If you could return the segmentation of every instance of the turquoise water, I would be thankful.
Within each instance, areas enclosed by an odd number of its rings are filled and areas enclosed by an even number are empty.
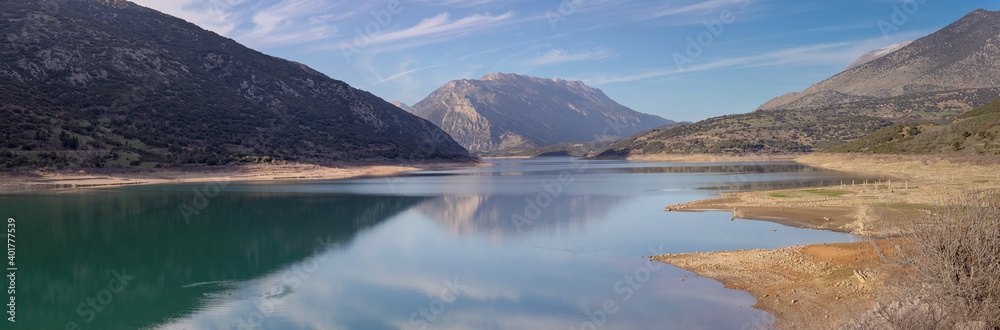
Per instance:
[[[816,243],[856,241],[856,237],[838,233],[790,228],[767,222],[731,219],[731,212],[665,213],[664,206],[705,198],[722,191],[788,188],[837,184],[857,177],[790,163],[724,164],[661,164],[550,158],[523,160],[491,160],[494,165],[453,170],[414,172],[401,177],[270,183],[214,183],[158,185],[0,196],[0,216],[17,219],[17,328],[34,329],[542,329],[730,329],[762,323],[771,318],[749,307],[755,303],[753,297],[678,268],[641,258],[651,254],[780,247]]]

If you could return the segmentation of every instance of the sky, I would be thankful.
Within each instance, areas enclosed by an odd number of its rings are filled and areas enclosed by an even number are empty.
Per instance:
[[[388,101],[398,100],[413,105],[447,82],[458,79],[474,79],[496,72],[581,81],[600,89],[616,101],[635,110],[679,121],[695,121],[722,115],[750,112],[773,97],[800,90],[840,72],[865,52],[900,42],[914,40],[939,30],[976,9],[1000,10],[999,0],[524,0],[131,0],[136,3],[181,18],[267,54],[303,63],[329,76],[368,91]]]

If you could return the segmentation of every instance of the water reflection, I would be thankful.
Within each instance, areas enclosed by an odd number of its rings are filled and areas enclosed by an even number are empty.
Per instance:
[[[710,213],[664,213],[663,206],[709,197],[715,191],[803,187],[852,179],[849,175],[792,164],[657,164],[610,161],[583,162],[569,159],[499,160],[495,166],[415,173],[405,177],[325,181],[231,184],[186,223],[178,207],[191,203],[198,185],[141,186],[69,193],[0,196],[0,209],[18,219],[22,240],[18,250],[22,273],[18,308],[27,328],[63,328],[67,321],[87,328],[237,329],[241,328],[348,329],[439,328],[578,328],[609,299],[620,305],[620,311],[608,317],[604,328],[738,328],[755,315],[752,297],[668,265],[650,264],[639,256],[656,253],[779,247],[788,245],[852,240],[849,235],[792,229],[765,222],[729,221],[730,215]],[[136,278],[99,309],[82,304],[107,288],[115,270]],[[462,293],[442,305],[437,300],[448,285],[457,281]],[[629,290],[618,284],[644,268],[649,276]],[[422,308],[442,307],[441,313],[421,314]]]
[[[444,229],[455,235],[463,236],[474,235],[486,235],[495,240],[501,240],[506,236],[523,234],[528,231],[544,230],[549,231],[559,231],[585,227],[591,223],[604,218],[605,213],[624,197],[578,195],[553,197],[543,191],[533,196],[471,195],[443,196],[427,200],[418,205],[417,209]]]
[[[137,328],[189,313],[204,306],[201,296],[225,290],[227,285],[273,272],[308,257],[323,246],[341,246],[350,243],[358,233],[424,200],[416,197],[336,196],[300,196],[264,193],[244,194],[222,193],[186,225],[177,208],[191,199],[190,189],[171,187],[166,191],[145,191],[141,188],[129,191],[90,191],[76,194],[0,196],[0,207],[18,219],[20,238],[18,258],[21,267],[19,315],[39,328],[62,328],[66,322],[75,322],[86,328]],[[116,276],[112,271],[135,278],[105,306],[79,306],[108,287],[108,281]]]

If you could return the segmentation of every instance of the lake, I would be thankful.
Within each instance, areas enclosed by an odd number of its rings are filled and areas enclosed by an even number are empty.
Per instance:
[[[680,213],[664,211],[665,206],[706,198],[720,192],[821,186],[867,178],[790,163],[661,164],[620,161],[584,161],[567,158],[487,160],[492,166],[409,173],[400,177],[298,182],[243,182],[154,185],[8,195],[0,195],[0,216],[17,220],[17,326],[27,329],[709,329],[734,329],[767,323],[773,318],[750,307],[756,301],[748,294],[678,268],[642,258],[654,254],[784,247],[805,244],[859,241],[857,237],[840,233],[792,228],[768,222],[735,219],[727,212]]]

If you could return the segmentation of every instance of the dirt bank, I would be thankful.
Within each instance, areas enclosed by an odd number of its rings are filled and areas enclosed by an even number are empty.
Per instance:
[[[13,193],[46,190],[61,190],[132,185],[221,181],[263,181],[286,180],[323,180],[370,176],[389,176],[415,170],[451,168],[482,165],[474,162],[443,162],[397,165],[388,162],[381,164],[350,164],[326,166],[303,164],[230,166],[161,169],[145,170],[81,170],[66,172],[35,171],[31,172],[0,173],[0,193]]]
[[[1000,194],[1000,156],[930,156],[811,154],[794,158],[797,163],[834,170],[871,174],[894,179],[874,182],[860,182],[819,188],[730,193],[718,198],[668,206],[666,211],[732,211],[735,218],[771,221],[793,226],[847,232],[863,237],[886,237],[905,236],[908,222],[932,212],[949,200],[970,191]],[[876,292],[895,269],[882,263],[870,242],[798,246],[769,250],[714,252],[657,256],[653,258],[719,281],[728,287],[747,291],[757,299],[756,308],[769,312],[777,318],[777,326],[784,329],[830,328],[842,321],[845,314],[866,311],[876,302]],[[884,248],[887,239],[877,240]]]
[[[843,320],[846,314],[864,311],[876,300],[876,292],[883,281],[895,269],[878,262],[873,256],[877,254],[872,244],[867,242],[797,246],[771,250],[751,250],[667,255],[655,256],[654,259],[689,270],[701,276],[718,280],[730,288],[747,291],[758,300],[753,307],[769,312],[777,318],[776,326],[785,329],[825,329]],[[884,240],[879,243],[885,250],[889,250]]]
[[[794,161],[799,155],[739,155],[694,154],[679,155],[657,154],[655,155],[641,155],[629,156],[627,160],[635,161],[658,162],[683,163],[710,163],[733,162],[765,162]]]

